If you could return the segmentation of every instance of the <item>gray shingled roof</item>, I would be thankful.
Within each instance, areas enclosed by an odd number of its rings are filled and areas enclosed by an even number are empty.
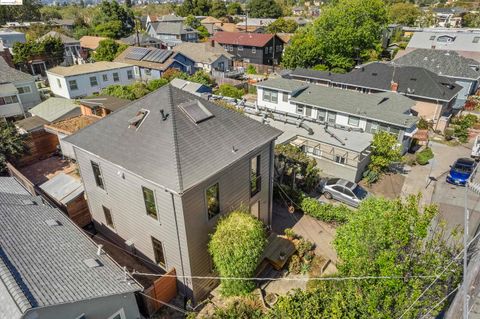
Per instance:
[[[20,71],[9,66],[5,61],[3,57],[0,57],[0,84],[3,83],[11,83],[20,82],[33,81],[34,77],[26,73]]]
[[[206,63],[210,64],[214,62],[223,55],[225,57],[229,59],[233,59],[233,55],[229,53],[219,44],[215,42],[212,48],[212,41],[200,43],[184,42],[174,47],[173,51],[181,53],[188,57],[197,63]]]
[[[474,42],[476,37],[480,37],[480,31],[460,31],[444,29],[428,29],[414,33],[406,48],[422,48],[429,49],[433,47],[438,50],[470,51],[475,52],[480,52],[480,42]],[[439,37],[449,36],[454,41],[446,42],[438,41]]]
[[[2,202],[0,209],[0,285],[4,284],[20,311],[24,312],[31,308],[50,306],[115,295],[134,292],[143,289],[135,281],[123,282],[124,274],[121,268],[108,256],[104,254],[97,256],[97,245],[92,241],[61,212],[37,201],[37,204],[29,204],[24,201],[35,197],[8,191],[13,183],[11,178],[0,177],[0,198]],[[83,261],[92,258],[100,261],[101,267],[89,268]],[[56,220],[60,222],[60,226],[48,226],[46,220]]]
[[[156,33],[163,34],[172,34],[179,35],[189,33],[195,33],[199,32],[189,27],[185,26],[183,22],[155,22],[157,23],[152,23],[152,24],[155,28]]]
[[[81,114],[80,106],[75,103],[75,100],[57,97],[51,97],[37,105],[33,108],[28,111],[33,115],[37,116],[51,123],[51,122],[69,117],[73,117]]]
[[[70,37],[66,35],[56,31],[51,31],[36,40],[38,41],[36,42],[42,41],[49,37],[58,38],[62,41],[63,44],[80,44],[80,41]]]
[[[138,34],[138,39],[136,33],[124,38],[121,38],[119,41],[129,45],[137,45],[137,40],[141,41],[140,42],[140,46],[146,46],[152,44],[161,44],[162,42],[161,40],[153,37],[147,34],[143,33]]]
[[[279,130],[266,126],[236,112],[218,106],[206,100],[171,86],[167,85],[119,110],[73,135],[65,139],[76,146],[103,158],[147,179],[179,193],[185,191],[243,157],[248,153],[274,139],[281,134]],[[179,106],[191,102],[200,102],[214,117],[197,124],[190,120]],[[129,128],[128,121],[137,115],[141,108],[149,112],[139,129]],[[163,121],[160,109],[169,116]],[[233,152],[234,147],[237,151]]]
[[[339,84],[346,84],[354,86],[384,91],[390,91],[392,80],[398,84],[398,92],[406,95],[422,97],[436,100],[449,101],[456,96],[462,87],[454,82],[453,80],[443,76],[440,76],[426,69],[420,67],[398,66],[388,63],[373,62],[362,66],[345,74],[337,74],[326,71],[318,71],[298,68],[291,72],[291,76],[315,79],[319,79]]]
[[[273,79],[268,79],[268,80],[257,83],[257,86],[265,88],[270,88],[290,93],[306,88],[310,85],[308,84],[300,81],[290,80],[283,78],[271,78]]]
[[[415,105],[415,101],[402,95],[390,92],[386,92],[369,94],[312,84],[305,86],[305,83],[296,80],[284,79],[276,79],[258,83],[257,86],[268,88],[275,88],[276,85],[281,88],[290,86],[294,87],[301,82],[306,88],[298,91],[292,95],[291,101],[295,103],[305,104],[329,110],[350,114],[362,118],[371,119],[404,127],[409,128],[417,122],[418,118],[410,114],[411,108]],[[292,82],[290,85],[286,82]]]
[[[399,58],[394,60],[394,64],[398,65],[420,67],[427,69],[437,74],[450,77],[471,79],[476,81],[480,76],[480,67],[479,69],[480,62],[473,59],[466,58],[453,51],[425,49],[417,49],[404,55]]]

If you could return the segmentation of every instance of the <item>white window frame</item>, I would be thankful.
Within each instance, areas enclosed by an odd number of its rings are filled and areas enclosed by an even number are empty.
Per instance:
[[[102,79],[105,83],[106,82],[108,81],[108,74],[104,74],[102,75]]]
[[[250,53],[255,54],[256,54],[256,47],[252,47],[252,52]]]
[[[303,115],[304,113],[304,106],[299,104],[297,104],[296,107],[296,114]]]
[[[333,112],[328,112],[327,115],[327,122],[330,124],[336,124],[337,113]],[[330,120],[334,119],[333,120],[333,121]]]
[[[96,76],[91,76],[90,78],[89,76],[90,85],[91,87],[95,87],[99,85],[98,82],[98,80]]]
[[[376,123],[371,123],[370,132],[370,133],[374,134],[378,132],[379,130],[379,125]]]
[[[125,312],[123,308],[122,308],[116,312],[106,319],[112,319],[119,315],[121,319],[127,319],[125,315]]]
[[[22,86],[17,88],[17,89],[20,95],[26,94],[30,94],[32,91],[30,85],[26,85]],[[20,92],[20,90],[21,89],[25,92]],[[25,90],[26,89],[28,90]]]
[[[243,47],[244,46],[241,45],[237,46],[237,51],[243,51]]]
[[[127,70],[127,79],[132,79],[134,78],[133,71],[131,70]]]
[[[327,112],[325,110],[317,109],[317,120],[322,121],[320,122],[325,122],[327,117]],[[323,116],[320,116],[321,115]]]
[[[112,75],[113,77],[113,81],[115,82],[119,82],[120,80],[120,76],[118,72],[114,72]]]
[[[348,125],[351,126],[355,127],[359,127],[360,123],[360,118],[358,117],[353,116],[349,116],[348,119]]]
[[[335,156],[335,162],[338,164],[345,165],[346,163],[346,158],[344,156],[336,155]]]
[[[70,90],[74,91],[78,90],[78,85],[77,80],[70,80],[68,81],[69,87]],[[74,83],[74,85],[71,84]],[[75,86],[75,88],[72,87]]]

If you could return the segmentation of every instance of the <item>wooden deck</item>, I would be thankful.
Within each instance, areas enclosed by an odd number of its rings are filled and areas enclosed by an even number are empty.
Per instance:
[[[277,270],[281,270],[285,265],[290,257],[294,254],[296,250],[294,244],[289,240],[276,234],[277,233],[272,233],[267,240],[267,245],[265,249],[261,260],[265,259]],[[284,257],[280,259],[280,255],[283,253]]]

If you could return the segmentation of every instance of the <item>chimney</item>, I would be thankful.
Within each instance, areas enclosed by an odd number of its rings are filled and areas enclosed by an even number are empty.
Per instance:
[[[391,84],[391,91],[393,92],[397,92],[398,90],[398,83],[392,81]]]
[[[102,253],[102,251],[103,245],[101,244],[99,244],[97,248],[97,254],[99,257]]]
[[[215,45],[215,42],[212,38],[210,41],[211,48],[212,47],[216,46]]]

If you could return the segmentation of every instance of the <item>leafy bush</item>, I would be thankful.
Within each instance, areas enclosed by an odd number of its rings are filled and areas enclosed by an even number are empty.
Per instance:
[[[323,64],[318,64],[314,66],[313,69],[315,70],[324,71],[328,71],[329,69],[327,65]]]
[[[284,228],[284,233],[286,237],[292,239],[296,237],[296,234],[292,228],[286,228],[285,230]]]
[[[222,277],[249,277],[253,276],[261,255],[266,244],[266,236],[262,222],[255,218],[249,213],[242,211],[233,211],[227,216],[221,219],[217,225],[216,229],[210,240],[208,247],[213,259],[215,267],[219,272]],[[250,292],[254,289],[255,285],[252,281],[240,280],[231,280],[225,279],[221,281],[221,293],[226,296],[239,295],[244,295]]]
[[[344,205],[334,205],[326,203],[320,203],[317,199],[308,197],[304,197],[301,202],[301,208],[305,214],[313,217],[322,221],[329,222],[334,222],[342,224],[348,221],[349,216],[352,214],[352,210],[348,208]]]
[[[246,73],[248,74],[257,74],[256,68],[252,65],[251,64],[247,66]]]
[[[419,122],[417,124],[417,128],[419,129],[423,129],[421,130],[427,129],[429,128],[429,124],[428,121],[423,118],[420,118]]]
[[[432,149],[428,147],[423,150],[417,153],[416,156],[416,160],[419,165],[424,165],[428,164],[429,160],[433,158],[434,156]]]
[[[445,129],[444,134],[445,140],[449,141],[450,139],[451,141],[454,135],[454,129],[450,128],[446,128],[448,129]]]
[[[234,86],[230,84],[221,84],[218,90],[215,91],[215,94],[223,96],[230,97],[238,99],[240,99],[244,96],[244,91],[241,89],[239,89]]]
[[[0,174],[6,170],[6,161],[14,161],[18,159],[23,155],[28,152],[28,150],[25,139],[26,139],[27,135],[21,135],[16,128],[14,124],[3,119],[0,119]]]
[[[299,274],[301,270],[301,265],[302,265],[300,257],[297,255],[293,255],[290,260],[289,265],[289,272],[295,274]]]
[[[380,177],[380,173],[379,172],[374,170],[368,169],[363,173],[363,177],[364,177],[366,182],[370,185],[378,181]]]
[[[154,91],[163,86],[169,83],[166,79],[160,78],[162,79],[156,79],[148,81],[147,85],[147,89],[150,91]]]
[[[330,70],[332,73],[343,74],[347,73],[347,70],[343,68],[337,67],[335,67]]]

